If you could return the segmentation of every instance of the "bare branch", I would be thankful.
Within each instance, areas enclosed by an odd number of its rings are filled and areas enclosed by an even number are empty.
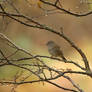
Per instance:
[[[51,57],[44,55],[33,55],[30,51],[30,53],[24,49],[19,47],[6,36],[2,33],[0,33],[0,38],[4,43],[4,44],[13,49],[14,49],[14,53],[13,51],[9,54],[11,55],[6,55],[6,52],[5,54],[1,48],[0,51],[0,56],[1,54],[0,61],[0,67],[2,67],[6,65],[11,66],[17,67],[18,68],[26,72],[28,72],[28,75],[24,76],[23,72],[22,71],[19,75],[19,71],[15,74],[14,79],[10,81],[0,80],[0,82],[2,85],[7,84],[13,84],[14,86],[12,90],[12,92],[14,92],[16,87],[16,86],[29,83],[32,84],[30,83],[42,82],[46,82],[51,84],[59,88],[67,91],[76,92],[84,92],[72,79],[68,74],[85,75],[90,77],[91,79],[92,77],[92,72],[90,68],[89,62],[84,52],[71,40],[63,33],[63,29],[62,28],[62,32],[57,32],[59,31],[55,30],[52,28],[40,23],[40,22],[33,19],[33,17],[31,17],[31,18],[22,14],[20,14],[20,12],[16,7],[11,1],[6,0],[9,5],[18,13],[16,14],[10,13],[8,12],[4,9],[2,4],[0,4],[1,11],[0,12],[0,16],[7,17],[15,21],[28,27],[36,28],[44,30],[44,32],[48,31],[55,35],[59,36],[59,37],[64,39],[68,43],[78,52],[82,59],[84,64],[84,66],[83,66],[80,64],[76,63],[76,61],[66,59],[68,58],[64,56],[66,55],[63,55],[65,59],[55,58],[57,57]],[[54,4],[46,0],[38,0],[50,6],[52,6],[56,9],[51,9],[47,10],[47,13],[57,10],[61,11],[65,14],[73,15],[74,16],[79,17],[86,16],[92,14],[92,11],[88,12],[89,13],[82,14],[74,13],[69,10],[67,10],[62,7],[62,2],[61,4],[60,0],[55,0]],[[62,65],[59,70],[58,67],[51,67],[50,65],[46,64],[46,62],[48,59],[51,60],[53,60],[61,64],[62,62],[65,63],[69,63],[75,65],[75,67],[79,68],[80,70],[81,71],[72,70],[72,68],[70,69],[66,69],[62,68]],[[63,87],[63,86],[53,82],[52,81],[56,79],[57,79],[62,77],[66,79],[72,84],[73,88],[69,88]],[[14,56],[18,55],[19,52],[22,52],[28,56],[29,57],[23,56],[18,58],[18,59]],[[28,78],[32,76],[36,76],[37,79],[30,81],[26,81]],[[33,59],[36,62],[32,62]],[[46,10],[42,8],[42,10],[43,10],[45,11]],[[25,63],[26,60],[28,60],[28,62],[27,62]],[[26,0],[27,4],[29,2]],[[46,70],[48,73],[48,74],[45,72]],[[19,62],[20,61],[22,62]]]
[[[73,80],[69,77],[68,76],[64,76],[64,78],[68,79],[73,85],[73,86],[79,90],[79,92],[85,92],[80,88],[79,87],[79,86],[75,84]]]
[[[71,12],[70,11],[60,7],[56,5],[45,0],[39,0],[45,4],[55,7],[55,8],[64,12],[67,14],[74,16],[79,17],[87,16],[92,14],[92,11],[89,12],[84,14],[80,14]]]

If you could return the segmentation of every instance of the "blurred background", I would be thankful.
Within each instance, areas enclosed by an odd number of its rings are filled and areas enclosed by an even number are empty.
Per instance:
[[[92,23],[92,15],[90,15],[82,17],[76,17],[65,13],[58,10],[52,11],[49,10],[55,9],[53,7],[46,5],[42,3],[37,0],[1,0],[0,2],[3,6],[6,11],[10,13],[24,14],[25,15],[34,19],[42,24],[46,25],[60,32],[62,27],[63,29],[64,34],[68,36],[71,40],[77,44],[77,46],[81,48],[85,53],[88,58],[91,67],[92,65],[92,61],[91,63],[92,57]],[[3,33],[17,45],[22,48],[35,55],[48,55],[50,56],[47,49],[46,44],[49,40],[53,40],[54,41],[60,46],[64,53],[66,57],[70,59],[70,60],[74,60],[78,63],[82,64],[82,60],[79,54],[63,39],[56,35],[51,33],[44,30],[28,27],[21,24],[7,17],[2,18],[2,16],[0,16],[0,33]],[[72,12],[81,14],[86,13],[92,10],[92,0],[70,0],[68,3],[68,0],[60,0],[61,4],[63,8],[68,10]],[[67,92],[65,91],[60,89],[50,84],[44,83],[35,83],[33,84],[27,84],[19,86],[16,89],[17,92],[62,92]],[[91,92],[92,89],[91,84],[92,86],[92,79],[86,76],[76,75],[70,74],[70,75],[77,84],[79,84],[80,87],[86,91],[84,92]],[[0,67],[0,80],[11,80],[14,76],[16,72],[18,69],[14,67],[6,66],[4,67]],[[67,87],[72,88],[71,84],[66,82],[68,81],[62,78],[57,79],[59,80],[55,80],[55,82],[63,86]],[[8,48],[4,45],[3,41],[0,40],[0,48],[4,51],[6,55],[10,54],[12,49]],[[12,86],[6,85],[2,85],[4,86],[0,86],[0,92],[10,92],[10,91],[12,88]],[[63,67],[65,70],[68,66],[69,69],[71,67],[76,70],[76,67],[72,66],[68,64],[69,65],[63,65]],[[54,66],[60,68],[62,64],[58,64],[58,62],[55,62],[56,66]],[[25,54],[22,53],[20,53],[15,57],[21,57]],[[48,63],[48,64],[54,67],[53,65],[53,61],[49,62]],[[47,1],[53,2],[56,0],[48,0]]]

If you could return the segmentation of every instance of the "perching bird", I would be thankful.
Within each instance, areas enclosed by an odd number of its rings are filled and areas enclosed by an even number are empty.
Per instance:
[[[53,41],[48,41],[46,45],[48,46],[48,51],[51,55],[52,56],[57,57],[61,57],[65,62],[66,60],[66,58],[64,56],[62,51],[61,51],[59,46]]]

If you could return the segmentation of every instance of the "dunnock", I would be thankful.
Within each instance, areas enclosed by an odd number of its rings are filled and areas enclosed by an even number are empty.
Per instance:
[[[61,57],[65,62],[66,60],[66,58],[64,56],[62,51],[61,51],[59,46],[53,41],[48,41],[46,45],[48,46],[48,51],[51,55],[57,57]]]

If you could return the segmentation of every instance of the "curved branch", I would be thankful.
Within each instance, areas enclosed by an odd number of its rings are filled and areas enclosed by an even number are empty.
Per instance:
[[[70,11],[60,7],[56,5],[45,0],[39,0],[45,4],[52,6],[58,9],[59,10],[60,10],[66,13],[67,14],[74,15],[72,16],[80,17],[87,16],[92,14],[92,11],[89,12],[84,14],[80,14],[71,12]]]

